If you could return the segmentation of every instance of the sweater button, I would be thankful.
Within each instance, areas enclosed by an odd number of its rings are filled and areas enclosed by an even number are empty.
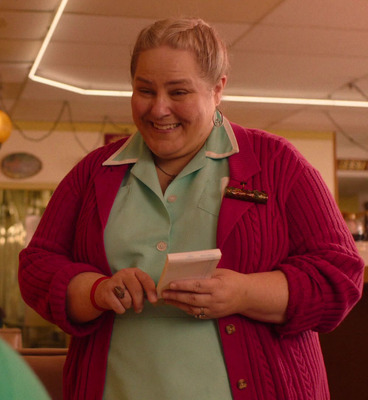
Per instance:
[[[244,379],[240,379],[239,381],[238,379],[237,385],[238,389],[242,390],[246,388],[247,387],[247,383]]]
[[[227,334],[231,335],[236,332],[236,330],[235,325],[231,324],[230,324],[228,325],[227,325],[225,329]]]

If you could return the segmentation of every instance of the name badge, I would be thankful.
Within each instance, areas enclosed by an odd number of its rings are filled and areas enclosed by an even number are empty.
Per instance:
[[[268,195],[266,192],[257,190],[249,190],[242,188],[238,188],[230,186],[229,186],[225,188],[225,192],[224,196],[228,198],[231,198],[244,201],[256,203],[266,204],[268,200]]]

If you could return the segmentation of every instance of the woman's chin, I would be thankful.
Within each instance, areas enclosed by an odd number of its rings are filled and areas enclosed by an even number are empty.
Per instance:
[[[173,160],[181,157],[181,155],[179,152],[171,151],[164,151],[160,149],[154,150],[156,151],[151,150],[154,155],[157,159],[166,160]]]
[[[182,156],[183,150],[182,146],[178,146],[177,144],[173,145],[164,141],[162,142],[156,142],[151,144],[147,144],[153,154],[157,157],[161,159],[174,159]]]

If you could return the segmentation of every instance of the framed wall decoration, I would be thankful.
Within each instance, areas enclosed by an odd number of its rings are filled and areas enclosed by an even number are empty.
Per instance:
[[[1,164],[1,169],[3,174],[8,177],[14,179],[22,179],[34,176],[42,169],[42,164],[41,160],[37,157],[29,153],[23,152],[13,153],[7,155],[2,159]]]

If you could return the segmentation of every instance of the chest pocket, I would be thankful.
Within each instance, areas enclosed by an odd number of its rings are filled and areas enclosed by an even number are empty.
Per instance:
[[[218,216],[222,200],[221,186],[218,180],[209,180],[203,190],[199,198],[197,206],[202,210],[206,212],[215,216]]]

